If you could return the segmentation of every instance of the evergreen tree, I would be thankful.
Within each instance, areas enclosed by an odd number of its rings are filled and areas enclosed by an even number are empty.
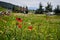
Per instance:
[[[58,4],[57,6],[54,10],[55,14],[59,15],[60,13],[60,6]]]
[[[13,6],[13,10],[12,8],[13,12],[19,12],[19,7],[17,6]]]
[[[49,4],[48,2],[46,8],[45,6],[45,11],[48,12],[52,12],[52,7],[51,3]]]
[[[25,11],[27,15],[28,12],[28,7],[26,5],[26,10]]]
[[[41,3],[39,5],[39,10],[38,8],[35,12],[35,14],[42,14],[44,11],[42,7],[43,7]]]
[[[40,2],[39,9],[39,13],[42,14],[43,12],[43,8],[41,7],[43,7],[41,3]]]
[[[12,10],[13,10],[14,13],[15,11],[15,7],[14,5]]]

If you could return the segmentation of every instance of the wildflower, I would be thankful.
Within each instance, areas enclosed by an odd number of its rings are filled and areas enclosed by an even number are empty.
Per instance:
[[[29,26],[28,29],[31,30],[32,30],[32,26]]]
[[[22,19],[20,18],[16,18],[16,19],[18,22],[22,22]]]
[[[18,25],[18,28],[22,28],[22,25]]]

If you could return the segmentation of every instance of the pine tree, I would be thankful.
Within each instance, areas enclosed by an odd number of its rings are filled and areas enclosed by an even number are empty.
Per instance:
[[[58,4],[57,6],[54,10],[55,14],[59,15],[60,13],[60,7],[59,9],[60,6]]]
[[[14,13],[15,11],[15,7],[14,5],[12,10],[13,10]]]
[[[46,8],[45,6],[45,11],[48,12],[52,12],[52,7],[51,3],[49,4],[48,2]]]
[[[41,7],[43,7],[41,3],[40,2],[39,9],[39,13],[42,14],[43,12],[43,8]]]
[[[45,10],[41,7],[43,7],[41,3],[39,5],[39,10],[38,8],[35,12],[35,14],[42,14],[44,11]]]
[[[26,10],[25,11],[27,15],[28,12],[28,7],[26,5]]]

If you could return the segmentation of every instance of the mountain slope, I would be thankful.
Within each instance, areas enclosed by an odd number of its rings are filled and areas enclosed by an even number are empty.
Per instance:
[[[0,7],[0,11],[6,11],[6,8]]]
[[[0,7],[1,7],[12,10],[15,5],[16,7],[16,5],[9,3],[4,2],[0,1]]]

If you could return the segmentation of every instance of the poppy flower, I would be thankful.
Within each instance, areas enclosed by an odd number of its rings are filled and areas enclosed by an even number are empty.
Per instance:
[[[32,26],[29,26],[28,29],[31,30],[32,30]]]
[[[22,22],[22,19],[20,18],[16,18],[16,19],[18,22]]]
[[[17,24],[18,28],[22,28],[22,25],[18,25]]]

